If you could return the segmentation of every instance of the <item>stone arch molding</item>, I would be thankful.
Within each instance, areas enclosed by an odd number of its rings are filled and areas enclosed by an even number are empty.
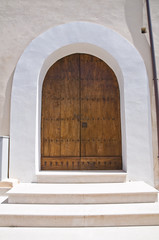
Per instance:
[[[118,79],[120,91],[121,113],[122,143],[123,168],[128,174],[129,178],[139,180],[143,180],[153,185],[153,159],[152,155],[150,107],[148,81],[145,66],[143,60],[135,48],[123,37],[114,31],[103,26],[88,22],[73,22],[54,27],[39,36],[30,43],[21,56],[17,64],[13,80],[11,100],[11,115],[10,138],[10,177],[17,178],[23,182],[28,182],[37,181],[38,176],[45,173],[40,170],[40,131],[41,109],[41,94],[42,84],[46,73],[50,66],[59,59],[67,55],[75,53],[84,53],[91,54],[102,59],[113,69]]]

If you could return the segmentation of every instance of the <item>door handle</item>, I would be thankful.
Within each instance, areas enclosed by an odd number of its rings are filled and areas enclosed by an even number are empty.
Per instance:
[[[87,122],[82,122],[82,128],[87,128]]]

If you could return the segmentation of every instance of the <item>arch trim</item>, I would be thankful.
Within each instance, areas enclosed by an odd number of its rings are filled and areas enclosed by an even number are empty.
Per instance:
[[[10,137],[11,141],[10,150],[10,176],[14,178],[19,178],[20,181],[29,182],[37,180],[37,176],[40,171],[40,166],[39,162],[40,156],[40,132],[41,96],[42,83],[46,73],[50,66],[59,59],[67,55],[75,53],[85,53],[93,55],[100,58],[108,64],[114,71],[119,82],[121,101],[122,146],[123,158],[123,169],[128,172],[129,177],[138,180],[143,180],[153,185],[153,165],[151,127],[151,118],[148,81],[145,66],[143,60],[138,52],[127,40],[117,33],[112,30],[100,25],[88,22],[73,22],[54,27],[39,36],[31,42],[22,55],[17,64],[13,80],[11,103],[11,118]]]

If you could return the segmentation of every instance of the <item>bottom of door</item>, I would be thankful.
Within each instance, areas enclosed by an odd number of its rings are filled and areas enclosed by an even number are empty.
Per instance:
[[[121,170],[122,168],[122,160],[121,156],[111,156],[107,157],[42,157],[41,160],[41,170]]]

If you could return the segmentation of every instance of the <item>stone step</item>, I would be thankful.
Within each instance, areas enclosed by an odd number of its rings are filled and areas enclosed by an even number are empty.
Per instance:
[[[19,183],[20,182],[16,179],[6,178],[8,179],[5,179],[1,181],[0,182],[0,196],[7,194],[5,193],[7,192],[13,187]]]
[[[61,204],[53,205],[27,204],[0,204],[0,226],[3,227],[68,227],[95,227],[116,226],[114,227],[123,226],[159,226],[159,203],[137,203],[135,204],[94,204],[66,205],[59,205]]]
[[[2,196],[0,196],[0,204],[8,202],[8,197],[4,195]]]
[[[4,180],[0,181],[0,188],[6,187],[7,188],[11,188],[18,184],[19,182],[19,180],[18,179],[8,178],[6,179],[2,179]]]
[[[158,240],[159,236],[159,226],[144,226],[136,227],[130,226],[132,227],[94,227],[88,228],[90,227],[79,228],[73,227],[75,228],[35,228],[19,227],[21,228],[13,227],[15,228],[9,227],[4,227],[6,228],[1,227],[0,232],[0,239],[5,240],[35,240],[33,239],[43,240],[45,239],[50,240],[54,239],[55,240],[68,240],[66,239],[73,240],[79,240],[83,239],[92,240],[107,240],[105,239],[113,240],[117,239],[128,240],[150,240],[150,239],[154,240]]]
[[[96,182],[103,183],[108,183],[126,182],[127,175],[128,174],[121,170],[105,171],[99,170],[101,171],[96,171],[92,170],[94,171],[42,171],[36,175],[37,177],[37,182],[40,183],[98,183]]]
[[[4,195],[12,188],[10,187],[0,187],[0,196],[3,195]]]
[[[100,203],[134,203],[149,202],[153,202],[157,201],[158,197],[158,191],[144,182],[127,182],[125,183],[111,183],[77,184],[35,184],[31,183],[27,184],[23,183],[19,184],[14,187],[7,193],[8,197],[8,203],[13,203],[48,204],[81,204],[85,203],[89,204]]]

